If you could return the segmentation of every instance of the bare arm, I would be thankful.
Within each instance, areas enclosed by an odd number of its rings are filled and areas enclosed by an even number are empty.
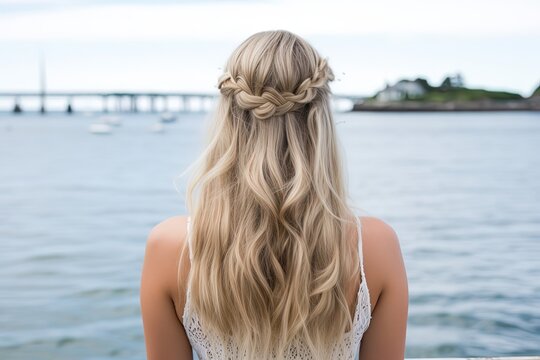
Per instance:
[[[176,279],[179,249],[184,239],[178,239],[184,231],[177,231],[179,226],[186,221],[181,217],[175,217],[164,221],[153,228],[148,237],[145,254],[141,280],[140,299],[147,356],[147,360],[192,359],[192,350],[182,324],[177,316],[172,295],[176,285]]]
[[[366,274],[368,278],[368,288],[370,284],[368,272],[372,273],[374,292],[378,293],[376,304],[373,310],[370,326],[363,337],[360,352],[360,360],[403,360],[405,352],[405,343],[408,312],[408,286],[405,268],[397,235],[393,229],[383,221],[376,218],[369,218],[366,236],[370,239],[365,243],[366,253]]]

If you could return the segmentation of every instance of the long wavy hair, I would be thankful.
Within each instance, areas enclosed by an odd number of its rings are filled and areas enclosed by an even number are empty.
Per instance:
[[[359,273],[358,260],[351,257],[350,231],[355,215],[349,206],[335,126],[331,110],[329,81],[334,80],[334,74],[327,61],[307,41],[287,30],[257,32],[239,45],[231,55],[218,82],[220,96],[214,112],[208,145],[199,159],[198,172],[188,184],[186,198],[188,210],[191,215],[191,242],[193,257],[188,281],[191,285],[191,304],[204,326],[225,341],[233,341],[237,350],[229,357],[254,359],[283,358],[287,352],[300,346],[318,359],[326,358],[352,327],[352,320],[346,295],[346,286]]]

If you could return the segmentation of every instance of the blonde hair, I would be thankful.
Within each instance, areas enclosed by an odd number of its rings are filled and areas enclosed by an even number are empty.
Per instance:
[[[359,272],[358,261],[351,258],[351,248],[347,241],[352,217],[342,173],[342,166],[330,102],[331,91],[328,82],[334,80],[334,74],[327,61],[305,40],[287,30],[257,32],[244,41],[232,54],[218,83],[220,92],[208,145],[198,161],[202,163],[187,189],[187,207],[192,216],[191,239],[193,258],[189,275],[192,305],[202,323],[224,341],[232,340],[248,359],[283,358],[290,347],[300,341],[307,346],[314,358],[328,358],[333,346],[342,341],[345,332],[353,326],[346,295],[346,285]]]

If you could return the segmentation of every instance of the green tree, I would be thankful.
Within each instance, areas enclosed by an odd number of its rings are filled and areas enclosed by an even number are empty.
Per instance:
[[[533,93],[532,96],[540,96],[540,83],[539,85]]]
[[[440,86],[441,88],[446,89],[451,88],[452,86],[452,80],[450,76],[447,76],[443,81]]]

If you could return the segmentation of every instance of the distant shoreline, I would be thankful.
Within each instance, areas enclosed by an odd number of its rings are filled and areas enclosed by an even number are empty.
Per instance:
[[[494,101],[477,101],[455,102],[435,102],[413,101],[388,102],[384,103],[371,102],[359,103],[354,105],[351,111],[369,111],[392,112],[422,112],[426,111],[433,112],[466,112],[501,111],[540,111],[540,100],[536,99],[532,100],[526,99],[524,100]]]

